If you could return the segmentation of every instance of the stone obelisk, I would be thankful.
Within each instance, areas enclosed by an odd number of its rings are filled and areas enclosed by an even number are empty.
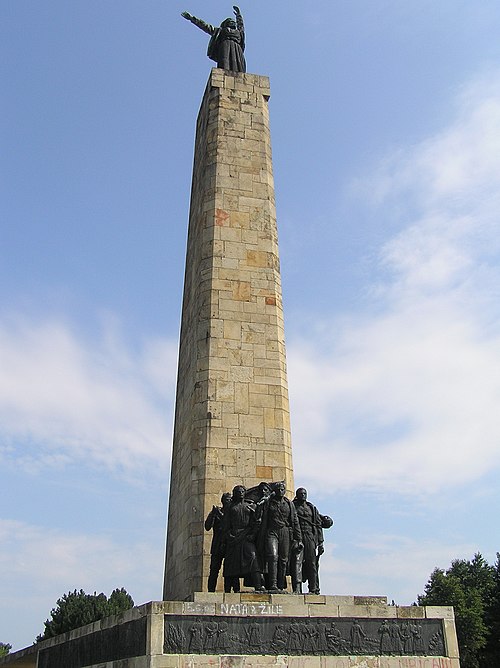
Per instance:
[[[285,480],[288,492],[293,492],[293,478],[282,300],[268,109],[270,92],[268,77],[212,69],[197,121],[180,341],[163,600],[183,600],[196,591],[205,591],[209,568],[211,534],[204,532],[204,519],[214,504],[219,504],[221,494],[242,483],[249,487],[262,481]]]

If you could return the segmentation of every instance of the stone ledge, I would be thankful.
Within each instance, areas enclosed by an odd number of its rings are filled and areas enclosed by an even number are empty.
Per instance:
[[[192,668],[268,668],[273,667],[286,668],[460,668],[459,658],[433,657],[390,657],[356,656],[343,657],[327,656],[266,656],[262,655],[248,656],[238,656],[224,655],[216,657],[204,655],[193,656],[179,655],[166,655],[162,657],[154,657],[151,668],[184,668],[188,666]]]
[[[308,604],[321,606],[326,605],[373,606],[382,607],[380,606],[395,607],[397,606],[387,606],[387,597],[383,596],[346,596],[305,594],[278,593],[244,591],[237,593],[213,592],[194,592],[192,599],[194,603],[227,603],[262,602],[281,604],[292,601],[299,601],[303,604]]]
[[[383,597],[321,596],[282,594],[256,594],[249,592],[233,594],[198,592],[193,597],[194,601],[153,601],[134,608],[121,615],[113,616],[18,651],[0,660],[0,666],[12,665],[18,668],[36,668],[40,650],[58,656],[58,646],[70,643],[78,649],[87,636],[89,647],[96,643],[93,637],[108,633],[112,629],[145,617],[143,633],[147,627],[147,656],[138,656],[97,664],[102,668],[184,668],[189,660],[189,666],[228,668],[253,668],[269,665],[303,668],[441,668],[459,668],[458,650],[452,607],[423,607],[415,606],[401,607],[382,605]],[[280,624],[279,617],[298,618],[310,625],[316,617],[323,625],[327,619],[339,625],[355,618],[368,625],[371,620],[399,620],[399,624],[414,620],[442,620],[446,657],[442,656],[323,656],[197,655],[163,654],[164,627],[170,617],[178,625],[184,616],[204,618],[207,623],[222,618],[259,618],[266,623]]]
[[[339,596],[331,595],[293,594],[255,593],[247,591],[238,593],[210,592],[195,592],[191,604],[184,604],[183,614],[208,614],[223,615],[229,613],[253,616],[267,614],[260,610],[264,605],[271,615],[280,614],[287,616],[308,617],[319,617],[323,616],[344,617],[402,619],[433,619],[454,620],[453,608],[449,607],[396,606],[387,604],[387,596]],[[176,614],[179,608],[169,610],[165,609],[165,614]]]

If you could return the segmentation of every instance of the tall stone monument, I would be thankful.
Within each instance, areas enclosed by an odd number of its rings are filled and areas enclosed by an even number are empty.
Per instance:
[[[0,664],[26,668],[284,668],[460,668],[452,607],[387,606],[387,598],[379,596],[328,596],[313,594],[286,594],[268,585],[268,591],[228,593],[206,591],[210,559],[210,535],[204,531],[204,519],[222,495],[237,485],[256,486],[261,482],[284,481],[288,494],[294,492],[282,304],[268,113],[269,87],[268,78],[245,73],[243,20],[238,8],[234,7],[236,20],[226,19],[218,29],[185,12],[183,16],[211,35],[209,55],[225,68],[212,70],[202,102],[197,125],[181,328],[163,602],[149,603],[28,647],[0,660]],[[278,497],[286,506],[281,483]]]
[[[212,69],[197,121],[180,344],[167,537],[164,600],[179,600],[206,589],[210,558],[210,535],[204,531],[203,520],[224,491],[230,491],[235,484],[257,485],[260,481],[285,480],[288,493],[293,491],[293,478],[283,316],[268,108],[270,91],[268,77]]]

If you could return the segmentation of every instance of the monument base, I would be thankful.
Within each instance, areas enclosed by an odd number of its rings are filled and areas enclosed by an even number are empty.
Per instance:
[[[191,601],[150,602],[119,615],[107,618],[16,652],[0,660],[0,664],[26,668],[249,668],[292,666],[301,668],[460,668],[453,609],[449,607],[388,606],[386,597],[339,596],[245,593],[238,594],[196,593]]]

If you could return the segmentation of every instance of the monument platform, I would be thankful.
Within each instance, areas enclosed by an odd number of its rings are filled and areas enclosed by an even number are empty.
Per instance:
[[[254,668],[276,666],[302,668],[459,668],[458,648],[452,607],[389,606],[385,597],[302,595],[257,593],[222,594],[224,593],[195,593],[192,601],[151,602],[29,647],[0,660],[0,664],[25,668]]]

